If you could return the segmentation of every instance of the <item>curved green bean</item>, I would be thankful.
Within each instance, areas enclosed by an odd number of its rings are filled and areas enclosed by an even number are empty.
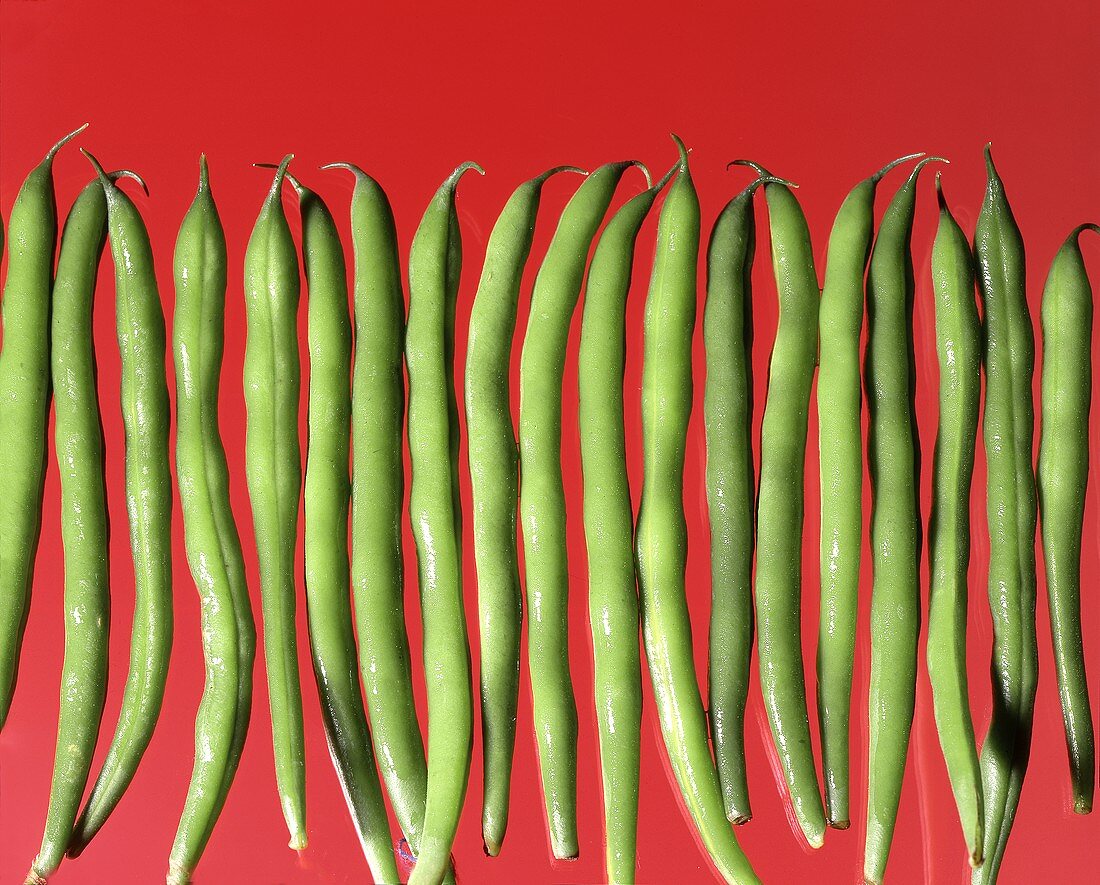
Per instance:
[[[101,721],[107,683],[110,612],[108,538],[103,435],[96,381],[96,364],[92,339],[92,309],[99,265],[106,241],[107,208],[103,188],[97,177],[79,193],[65,223],[53,289],[51,331],[51,376],[54,396],[56,453],[61,483],[62,534],[65,568],[65,648],[55,761],[42,843],[26,881],[40,884],[56,871],[63,859],[89,775]]]
[[[304,744],[301,691],[297,657],[295,581],[298,515],[301,490],[301,456],[298,428],[300,384],[297,326],[300,285],[297,255],[282,203],[281,184],[292,155],[288,155],[279,167],[251,235],[245,257],[245,290],[248,330],[244,369],[247,420],[246,435],[246,478],[251,501],[260,572],[264,633],[276,774],[281,806],[290,834],[290,847],[299,850],[306,848]]]
[[[594,655],[594,688],[599,740],[607,880],[611,883],[635,882],[636,868],[642,696],[639,639],[639,609],[633,547],[633,513],[627,473],[623,391],[626,311],[638,234],[657,196],[680,168],[678,162],[660,182],[632,198],[612,216],[598,240],[587,276],[578,362],[579,382],[578,418],[584,488],[583,505],[589,576],[589,613]]]
[[[1069,757],[1074,813],[1087,815],[1092,809],[1096,775],[1093,726],[1081,632],[1080,598],[1081,586],[1080,564],[1084,512],[1089,463],[1089,418],[1092,385],[1091,338],[1093,319],[1093,297],[1078,238],[1085,229],[1100,234],[1100,225],[1082,224],[1072,231],[1052,261],[1043,296],[1041,317],[1043,334],[1042,415],[1037,481],[1055,663]]]
[[[866,832],[864,874],[867,883],[882,882],[892,841],[904,775],[915,702],[917,647],[920,623],[919,565],[921,546],[921,523],[919,503],[919,443],[914,407],[915,376],[912,325],[914,278],[911,245],[918,175],[926,164],[943,159],[930,156],[919,162],[892,199],[882,219],[869,264],[867,287],[868,325],[865,377],[869,416],[868,461],[872,495],[870,530],[873,566],[870,624],[871,644]]]
[[[506,832],[518,702],[522,600],[517,557],[518,452],[510,410],[510,362],[522,276],[529,257],[543,184],[551,175],[567,171],[585,173],[575,167],[561,166],[549,170],[517,187],[501,212],[488,241],[482,272],[470,316],[465,375],[468,456],[473,502],[473,530],[480,626],[480,683],[484,764],[482,832],[486,855],[497,856]]]
[[[863,461],[861,421],[860,339],[864,312],[864,279],[874,234],[874,201],[878,182],[896,165],[923,155],[917,153],[893,161],[853,188],[839,208],[828,242],[828,254],[819,312],[819,371],[817,389],[819,432],[821,609],[817,657],[817,696],[827,823],[834,828],[845,829],[850,825],[849,792],[850,713],[862,538],[862,495]]]
[[[710,725],[716,763],[727,818],[738,825],[752,819],[744,757],[744,723],[753,635],[752,573],[755,476],[752,447],[752,332],[751,273],[755,248],[755,222],[752,197],[758,187],[769,182],[784,183],[779,179],[760,177],[729,201],[718,217],[711,234],[707,254],[707,295],[702,324],[707,364],[704,405],[707,451],[706,474],[711,547],[712,599],[708,672]]]
[[[427,797],[420,849],[409,883],[438,883],[444,879],[469,779],[473,712],[469,649],[462,594],[461,515],[457,484],[458,425],[454,385],[454,316],[461,266],[461,239],[454,195],[460,178],[471,169],[484,173],[475,163],[464,163],[442,184],[424,214],[413,241],[409,259],[409,312],[406,340],[409,393],[408,433],[412,472],[410,512],[417,547],[429,715]]]
[[[228,497],[228,467],[218,425],[218,399],[224,343],[224,314],[227,271],[226,240],[209,183],[206,159],[202,156],[197,194],[181,225],[174,256],[176,299],[173,334],[177,389],[177,431],[176,462],[188,562],[199,594],[207,681],[196,718],[195,757],[192,777],[170,856],[167,882],[188,883],[213,830],[233,779],[250,712],[255,631],[245,578],[241,545]]]
[[[0,475],[5,476],[6,490],[0,498],[0,525],[5,526],[0,541],[0,731],[6,721],[15,687],[20,652],[28,613],[35,557],[40,533],[42,504],[47,456],[47,427],[50,393],[50,357],[49,334],[51,292],[57,236],[57,214],[52,167],[57,151],[86,128],[87,123],[57,142],[25,179],[10,213],[8,229],[8,264],[2,302],[3,348],[0,352]]]
[[[414,701],[403,595],[402,530],[404,478],[402,461],[405,399],[403,375],[405,307],[394,217],[388,198],[378,183],[355,165],[338,163],[322,168],[345,168],[356,177],[351,206],[352,241],[355,266],[354,300],[355,334],[352,398],[352,525],[351,575],[361,667],[375,756],[400,826],[414,857],[419,851],[427,791],[427,764]]]
[[[779,298],[779,321],[770,361],[768,388],[761,433],[757,520],[756,613],[761,686],[776,749],[784,773],[794,814],[811,848],[822,846],[826,822],[811,748],[801,646],[801,544],[804,515],[804,475],[809,402],[817,353],[819,293],[809,231],[802,211],[791,189],[781,184],[766,185],[773,269]],[[739,161],[765,176],[769,173],[757,164]]]
[[[668,758],[693,822],[711,859],[727,883],[755,883],[759,881],[740,848],[726,818],[718,777],[708,747],[706,717],[695,676],[685,585],[687,538],[683,499],[683,477],[687,430],[692,400],[691,347],[694,327],[701,212],[683,143],[676,139],[681,165],[660,213],[653,271],[645,308],[642,401],[644,477],[635,536],[636,561],[646,655]]]
[[[116,320],[122,375],[120,399],[125,430],[127,508],[135,576],[135,604],[129,667],[119,719],[110,749],[72,834],[69,856],[78,855],[103,825],[129,785],[152,736],[162,705],[172,644],[173,622],[171,537],[172,478],[169,463],[170,409],[165,371],[166,343],[165,325],[147,230],[134,202],[109,179],[94,157],[84,151],[96,170],[106,195],[108,231],[116,276]]]
[[[973,259],[968,240],[949,210],[937,175],[936,179],[940,216],[930,264],[936,303],[937,343],[940,371],[939,394],[939,426],[933,463],[933,500],[929,528],[930,582],[926,656],[940,743],[948,771],[972,866],[982,863],[983,798],[973,723],[970,709],[966,665],[966,634],[970,545],[970,499],[980,399],[981,333],[975,297]]]
[[[591,244],[623,174],[634,162],[608,163],[591,173],[566,205],[534,282],[530,314],[521,353],[519,436],[521,472],[520,503],[525,559],[529,654],[534,725],[551,848],[555,859],[569,859],[577,857],[576,790],[577,709],[570,674],[568,650],[568,569],[565,526],[566,518],[561,462],[562,383],[569,326],[577,304]]]
[[[352,334],[345,259],[335,222],[322,199],[287,172],[287,179],[297,192],[302,220],[302,248],[308,291],[309,393],[308,419],[309,433],[304,486],[304,517],[305,579],[311,652],[329,751],[373,878],[379,882],[399,881],[391,834],[374,758],[359,680],[354,628],[351,614],[348,527],[351,486],[349,472],[351,420],[351,382]]]
[[[974,249],[985,322],[985,403],[983,429],[987,459],[987,514],[990,538],[988,589],[994,629],[992,662],[993,712],[980,757],[984,797],[984,862],[973,874],[974,883],[995,883],[1019,800],[1030,752],[1031,731],[1038,671],[1035,611],[1036,599],[1036,565],[1034,551],[1037,516],[1035,479],[1032,466],[1034,419],[1032,384],[1034,369],[1034,333],[1025,293],[1025,259],[1023,242],[987,145],[985,152],[988,177],[986,195],[976,223]]]

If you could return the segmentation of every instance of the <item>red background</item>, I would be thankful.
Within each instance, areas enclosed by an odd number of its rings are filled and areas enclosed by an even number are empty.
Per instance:
[[[431,193],[457,163],[477,159],[489,174],[464,180],[458,198],[467,260],[460,299],[460,348],[488,231],[513,186],[550,165],[639,157],[660,173],[674,160],[670,129],[687,140],[703,206],[704,238],[722,204],[748,180],[746,171],[725,173],[726,160],[747,155],[799,183],[822,274],[827,233],[839,201],[854,183],[893,157],[920,149],[948,156],[944,187],[959,220],[970,230],[985,186],[980,147],[990,139],[1029,250],[1029,296],[1035,316],[1048,262],[1071,225],[1100,215],[1100,81],[1095,68],[1100,8],[1089,0],[960,4],[944,0],[905,5],[876,2],[710,4],[709,8],[560,2],[526,13],[518,3],[475,3],[397,13],[398,4],[366,4],[354,14],[324,0],[298,4],[85,4],[64,0],[1,0],[0,22],[0,200],[6,218],[23,176],[58,137],[86,120],[93,125],[79,140],[110,167],[129,166],[146,176],[153,195],[136,197],[151,230],[166,313],[172,313],[171,254],[177,228],[195,189],[198,152],[207,152],[231,261],[222,419],[253,600],[259,613],[254,549],[244,473],[242,250],[271,175],[249,165],[296,152],[293,170],[328,199],[346,238],[350,178],[314,171],[324,161],[357,161],[385,184],[394,205],[404,253]],[[551,864],[538,789],[526,674],[522,691],[511,823],[501,857],[485,859],[480,837],[481,740],[475,742],[470,792],[454,851],[461,879],[468,882],[593,882],[604,875],[575,407],[575,321],[566,381],[565,474],[570,515],[572,668],[580,712],[580,861]],[[236,782],[197,875],[200,882],[356,882],[368,878],[326,751],[308,657],[303,603],[299,617],[307,733],[309,849],[298,858],[290,850],[275,794],[264,669],[258,665],[252,731]],[[162,720],[132,787],[90,849],[56,876],[59,882],[151,882],[162,877],[191,768],[194,715],[203,682],[196,595],[186,565],[176,504],[176,641]],[[0,746],[0,882],[20,881],[39,845],[51,774],[62,649],[61,564],[57,477],[52,448],[42,543],[19,688]],[[1090,878],[1099,817],[1073,818],[1042,578],[1038,612],[1041,672],[1032,761],[1001,881],[1012,883]],[[829,832],[823,849],[811,854],[793,834],[779,793],[758,691],[750,699],[748,747],[754,820],[737,833],[765,882],[856,882],[861,868],[869,573],[865,560],[853,735],[853,829]],[[888,876],[895,883],[965,881],[963,846],[935,734],[926,677],[922,673],[908,774]],[[116,720],[128,654],[132,577],[126,531],[110,261],[105,261],[96,321],[111,498],[114,599],[110,690],[98,761]],[[645,882],[708,882],[714,878],[685,821],[649,703],[644,728],[638,877]],[[916,232],[918,409],[926,466],[921,491],[927,513],[937,380],[928,258],[935,221],[930,173],[921,183]],[[687,467],[687,506],[691,544],[688,584],[701,674],[705,671],[709,587],[701,414],[702,345],[696,334],[696,402]],[[985,590],[984,456],[979,450],[975,481],[970,656],[974,717],[981,734],[988,719],[990,629]],[[627,418],[634,494],[640,489],[638,400],[641,315],[656,212],[642,238],[630,316]],[[1084,556],[1085,620],[1094,702],[1100,703],[1099,494],[1089,488]],[[807,467],[803,657],[812,670],[816,643],[817,473],[812,447]],[[762,226],[756,290],[757,427],[775,318],[774,295]],[[547,185],[528,282],[575,180],[561,176]],[[72,146],[56,162],[61,217],[90,172]],[[409,581],[409,629],[416,659],[420,632],[415,586]],[[467,545],[467,612],[476,629],[476,582]],[[641,177],[630,172],[618,200],[640,189]],[[881,188],[880,213],[900,179],[895,175]],[[412,537],[406,532],[407,575],[415,575]]]

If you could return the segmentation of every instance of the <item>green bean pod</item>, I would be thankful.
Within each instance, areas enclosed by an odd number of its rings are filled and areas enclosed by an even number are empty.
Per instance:
[[[980,400],[981,332],[975,297],[973,259],[968,240],[949,210],[937,175],[939,223],[930,263],[935,297],[939,367],[939,425],[933,463],[933,498],[929,529],[930,583],[926,656],[938,733],[972,866],[982,862],[983,798],[973,723],[970,709],[966,665],[966,636],[970,547],[970,500]]]
[[[107,683],[110,612],[108,535],[102,423],[96,386],[96,364],[92,339],[92,312],[98,269],[106,241],[107,200],[98,178],[82,189],[65,222],[53,291],[51,341],[51,370],[55,415],[55,441],[62,496],[62,534],[65,569],[65,648],[55,761],[42,843],[26,881],[33,883],[43,882],[58,869],[64,856],[89,775],[101,721]]]
[[[1032,385],[1034,370],[1034,333],[1025,293],[1025,259],[1023,241],[987,145],[985,152],[988,177],[986,195],[976,223],[974,249],[985,322],[985,403],[983,429],[987,459],[987,512],[990,540],[988,587],[993,624],[992,670],[993,712],[980,757],[984,798],[984,862],[973,873],[974,883],[995,883],[1018,804],[1029,757],[1038,669],[1036,627],[1036,565],[1034,551],[1037,517],[1036,489],[1032,463],[1034,416]]]
[[[874,234],[874,202],[878,181],[896,166],[921,154],[900,157],[854,187],[840,206],[829,238],[827,263],[819,313],[819,371],[817,388],[819,431],[820,521],[820,572],[821,604],[817,659],[817,696],[827,823],[834,828],[845,829],[850,825],[849,792],[850,713],[862,538],[862,495],[863,461],[861,418],[860,338],[864,312],[864,279]]]
[[[633,546],[633,513],[627,472],[624,418],[625,322],[637,237],[657,196],[680,167],[678,162],[660,182],[632,198],[612,216],[597,242],[587,277],[578,362],[579,382],[578,419],[584,489],[583,505],[589,576],[589,613],[594,655],[594,689],[599,739],[607,882],[634,883],[636,870],[642,696],[639,639],[639,608]]]
[[[1096,779],[1093,725],[1082,642],[1080,605],[1081,585],[1080,564],[1085,500],[1089,463],[1089,419],[1092,385],[1091,348],[1094,298],[1078,240],[1084,230],[1100,233],[1098,225],[1084,223],[1071,232],[1051,263],[1042,301],[1043,360],[1042,373],[1042,424],[1037,471],[1038,496],[1055,662],[1069,759],[1074,813],[1091,813]]]
[[[416,714],[403,596],[402,529],[404,478],[402,461],[405,399],[403,375],[405,308],[394,216],[385,192],[373,178],[351,164],[333,164],[323,168],[345,168],[356,177],[351,206],[352,243],[355,266],[354,301],[355,340],[352,391],[352,526],[351,577],[360,655],[360,670],[368,708],[375,756],[400,826],[414,857],[419,850],[427,790],[427,772],[423,742]]]
[[[811,848],[822,846],[826,822],[811,748],[801,646],[801,544],[804,515],[804,475],[809,402],[817,353],[819,292],[809,232],[803,213],[791,189],[781,184],[766,185],[773,270],[779,298],[779,322],[770,360],[768,390],[762,422],[757,517],[756,617],[761,686],[775,746],[784,773],[794,814]],[[757,164],[740,161],[765,176],[770,174]]]
[[[573,166],[555,167],[519,186],[506,203],[490,235],[478,288],[471,311],[465,373],[465,404],[467,420],[468,458],[472,489],[474,553],[477,575],[480,634],[480,683],[484,763],[482,833],[486,855],[498,855],[507,827],[518,701],[522,599],[517,557],[518,450],[510,410],[510,362],[522,276],[530,253],[543,184],[550,176],[564,171],[582,172]]]
[[[297,532],[302,469],[298,425],[300,385],[297,321],[300,290],[299,263],[281,199],[281,185],[292,155],[288,155],[279,167],[251,235],[245,257],[245,290],[248,330],[244,368],[246,411],[246,478],[251,501],[260,572],[264,635],[277,783],[283,814],[290,832],[290,847],[298,851],[306,847],[304,743],[302,709],[295,623]]]
[[[884,214],[871,256],[867,284],[868,326],[865,379],[869,415],[868,462],[872,494],[870,529],[873,566],[870,624],[871,639],[866,836],[864,866],[865,882],[878,883],[883,879],[892,841],[904,775],[915,702],[917,646],[920,624],[919,564],[922,540],[919,495],[920,454],[914,405],[915,378],[912,321],[914,294],[914,272],[911,251],[917,176],[927,163],[944,160],[931,156],[918,163],[893,198]]]
[[[533,287],[531,309],[521,353],[519,436],[521,474],[520,503],[525,559],[529,654],[534,722],[547,823],[554,858],[567,860],[578,856],[576,805],[577,710],[570,674],[568,648],[568,573],[565,506],[561,462],[562,384],[569,326],[577,304],[591,244],[623,174],[635,162],[604,164],[588,176],[564,209]]]
[[[642,397],[644,477],[635,536],[635,551],[645,649],[666,751],[688,811],[714,865],[727,883],[755,883],[759,881],[741,850],[727,820],[718,779],[708,744],[706,716],[695,675],[685,583],[687,537],[683,498],[683,478],[687,430],[692,401],[691,348],[694,328],[700,227],[699,203],[688,165],[688,151],[675,135],[681,164],[660,213],[655,258],[645,310]]]
[[[752,409],[752,332],[751,273],[755,248],[755,223],[752,198],[759,185],[782,180],[760,177],[727,203],[714,224],[707,251],[707,295],[702,323],[707,365],[704,404],[707,451],[706,476],[710,527],[712,594],[708,672],[710,728],[727,819],[739,825],[752,819],[744,757],[744,718],[749,686],[749,669],[753,637],[752,569],[755,478],[751,431]]]
[[[302,224],[302,254],[309,293],[308,308],[309,378],[308,441],[303,500],[306,598],[311,652],[328,747],[362,848],[376,882],[396,881],[398,876],[386,811],[374,759],[361,690],[351,609],[348,528],[351,489],[350,472],[352,327],[348,306],[347,267],[333,216],[321,198],[288,173],[286,177],[298,195]]]
[[[461,238],[454,196],[459,180],[468,170],[484,171],[474,163],[463,163],[442,184],[424,214],[413,241],[409,259],[409,315],[406,336],[406,356],[409,380],[408,433],[412,472],[410,513],[417,547],[429,715],[427,796],[421,845],[410,883],[441,883],[449,868],[450,854],[468,784],[472,739],[473,709],[469,649],[462,593],[461,521],[457,484],[457,407],[454,388],[454,314],[461,268]]]
[[[127,506],[135,577],[135,603],[129,668],[118,723],[109,751],[68,844],[71,857],[80,853],[105,822],[128,787],[153,734],[161,710],[172,644],[173,622],[171,537],[172,479],[169,463],[170,410],[165,371],[166,347],[165,321],[158,291],[149,236],[137,207],[106,175],[96,160],[84,151],[95,168],[106,195],[108,232],[116,276],[116,322],[122,372],[120,396],[125,432]]]
[[[8,230],[8,264],[2,302],[3,347],[0,353],[0,475],[5,476],[5,494],[0,497],[0,525],[5,526],[0,541],[0,732],[6,720],[15,687],[20,651],[28,613],[35,557],[39,540],[47,451],[47,427],[50,393],[50,306],[58,223],[52,168],[54,158],[61,147],[86,128],[86,124],[60,140],[27,176],[12,207]]]
[[[251,708],[252,673],[255,650],[255,628],[244,574],[243,553],[228,495],[228,468],[217,419],[223,350],[227,257],[225,236],[209,183],[206,159],[202,156],[197,194],[181,225],[173,258],[176,295],[173,336],[177,391],[176,462],[188,563],[199,594],[206,682],[196,718],[194,768],[169,861],[168,885],[187,883],[206,846],[233,779]]]

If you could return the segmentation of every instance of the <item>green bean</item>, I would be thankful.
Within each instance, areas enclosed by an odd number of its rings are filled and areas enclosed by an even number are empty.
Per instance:
[[[246,477],[251,501],[260,572],[264,635],[277,782],[283,814],[290,832],[290,847],[299,851],[306,847],[304,745],[301,691],[297,660],[295,575],[299,500],[301,493],[301,457],[298,427],[300,384],[297,326],[300,287],[298,259],[281,200],[281,184],[292,155],[288,155],[279,167],[248,244],[245,259],[245,289],[248,331],[244,370],[247,418],[246,439]]]
[[[698,199],[688,165],[688,151],[676,136],[681,165],[661,210],[653,270],[645,310],[642,397],[644,476],[635,540],[644,643],[665,746],[682,795],[703,843],[724,881],[735,883],[759,882],[726,820],[718,778],[708,747],[706,718],[695,674],[685,584],[687,537],[683,500],[683,477],[687,430],[692,400],[691,346],[694,327],[700,219]]]
[[[51,369],[55,411],[55,440],[62,495],[62,534],[65,568],[65,649],[55,762],[42,844],[26,881],[42,883],[57,870],[64,856],[88,778],[101,721],[107,681],[110,610],[108,551],[108,524],[104,470],[104,444],[96,381],[96,367],[92,338],[92,309],[98,268],[106,241],[106,198],[98,178],[82,189],[65,223],[52,298]]]
[[[839,209],[828,242],[828,257],[820,306],[818,399],[820,487],[820,570],[821,604],[817,660],[817,697],[827,818],[828,825],[842,830],[849,826],[849,762],[851,697],[862,536],[862,476],[863,466],[859,345],[864,313],[864,279],[874,233],[874,201],[878,181],[898,164],[922,155],[916,154],[897,159],[854,187]]]
[[[302,249],[309,294],[308,308],[310,369],[309,380],[309,438],[304,487],[305,547],[305,575],[310,641],[327,742],[361,845],[375,881],[398,882],[391,835],[374,759],[359,681],[354,629],[351,612],[348,543],[352,335],[345,260],[336,225],[323,200],[288,173],[287,178],[298,195],[302,220]]]
[[[106,821],[130,783],[153,734],[161,710],[172,643],[173,624],[171,535],[172,479],[169,463],[170,410],[165,371],[166,346],[165,325],[148,234],[136,205],[108,178],[94,157],[84,152],[96,169],[106,195],[108,232],[116,273],[116,321],[122,370],[121,399],[125,431],[126,491],[135,577],[135,604],[129,669],[118,722],[110,749],[71,837],[69,855],[78,855]]]
[[[1089,415],[1092,389],[1091,336],[1093,317],[1092,291],[1078,240],[1084,230],[1100,233],[1097,224],[1083,224],[1072,230],[1051,264],[1042,301],[1043,358],[1042,377],[1042,419],[1037,478],[1053,646],[1070,766],[1074,813],[1087,815],[1092,809],[1095,780],[1095,756],[1093,728],[1081,634],[1080,597],[1080,565],[1085,499],[1089,462]]]
[[[49,334],[51,289],[57,233],[57,214],[52,169],[53,160],[60,148],[86,128],[86,124],[58,141],[26,178],[12,207],[8,232],[8,266],[2,302],[3,346],[0,358],[0,474],[5,477],[5,492],[0,498],[0,525],[4,526],[0,548],[0,731],[6,721],[15,687],[20,651],[28,613],[35,556],[39,540],[47,451],[47,425],[50,393]]]
[[[893,198],[884,215],[870,260],[867,284],[868,326],[865,377],[869,416],[868,461],[872,495],[870,531],[873,560],[867,798],[867,822],[864,871],[865,882],[882,882],[895,826],[905,768],[915,702],[917,645],[920,623],[919,564],[921,545],[921,524],[919,504],[919,444],[914,406],[915,377],[912,326],[914,275],[911,248],[917,177],[926,164],[943,159],[930,156],[918,163]]]
[[[1034,412],[1032,390],[1034,367],[1034,333],[1025,295],[1025,262],[1023,242],[987,145],[985,152],[988,179],[986,194],[976,224],[974,248],[985,323],[985,403],[983,429],[987,459],[987,515],[990,536],[989,593],[994,635],[991,669],[993,712],[980,757],[985,802],[983,864],[973,874],[974,883],[995,882],[1015,815],[1029,757],[1037,673],[1035,532],[1037,517],[1035,478],[1032,466]]]
[[[394,217],[385,193],[375,180],[353,164],[332,164],[330,168],[346,168],[355,175],[351,214],[355,275],[354,296],[356,333],[352,395],[352,582],[361,665],[375,754],[402,832],[414,856],[419,851],[427,790],[427,772],[423,743],[415,708],[403,596],[402,544],[404,396],[402,365],[404,357],[404,299]]]
[[[587,279],[580,340],[578,418],[584,486],[584,517],[589,573],[589,612],[595,668],[594,687],[599,738],[607,879],[612,883],[635,882],[637,837],[642,696],[639,639],[639,610],[633,548],[633,515],[627,471],[623,392],[626,311],[638,234],[657,196],[680,167],[678,162],[658,184],[635,196],[614,214],[597,241]]]
[[[518,453],[510,409],[510,362],[522,276],[530,253],[543,184],[551,176],[563,171],[582,172],[574,167],[563,166],[552,169],[522,184],[510,197],[493,228],[470,317],[465,376],[468,453],[473,502],[474,553],[477,571],[480,634],[480,676],[484,765],[482,832],[486,854],[497,856],[506,832],[518,702],[522,600],[517,558]]]
[[[623,173],[635,162],[620,162],[603,165],[589,175],[565,207],[534,283],[530,314],[521,353],[519,436],[521,472],[520,502],[525,558],[529,653],[533,714],[546,815],[553,855],[560,860],[578,856],[576,805],[577,710],[570,676],[568,646],[568,563],[565,525],[566,517],[561,462],[562,384],[569,325],[578,301],[589,250]]]
[[[174,256],[176,299],[173,334],[177,389],[177,436],[176,461],[188,561],[200,600],[206,683],[196,718],[195,757],[192,776],[169,862],[168,883],[188,883],[216,823],[233,778],[250,711],[255,632],[244,574],[242,549],[228,495],[228,467],[218,425],[218,400],[224,342],[224,315],[227,269],[226,240],[209,183],[206,156],[202,156],[197,194],[181,225]]]
[[[972,866],[982,862],[983,799],[973,723],[970,710],[966,665],[966,635],[970,541],[970,499],[980,399],[981,333],[975,298],[973,259],[967,238],[949,211],[937,174],[936,182],[940,216],[930,264],[936,301],[937,345],[940,369],[939,396],[940,419],[933,464],[933,500],[929,529],[930,581],[927,644],[927,665],[940,741]]]
[[[463,163],[442,184],[424,214],[413,241],[409,258],[409,316],[405,342],[409,385],[408,433],[412,472],[410,512],[417,547],[429,713],[427,798],[420,851],[409,883],[439,883],[445,876],[469,777],[473,714],[469,649],[462,593],[460,504],[457,486],[457,406],[454,389],[454,316],[461,266],[461,240],[454,195],[460,178],[471,169],[484,173],[475,163]]]
[[[770,361],[767,399],[762,422],[757,517],[756,611],[761,686],[774,741],[787,784],[793,812],[811,848],[822,846],[825,821],[810,740],[801,647],[801,544],[804,515],[804,475],[809,401],[816,359],[819,291],[807,223],[792,190],[783,184],[765,186],[770,219],[772,262],[779,298],[779,321]],[[765,175],[770,175],[759,165],[737,160]]]
[[[760,177],[727,203],[714,224],[707,251],[707,295],[703,323],[707,367],[704,406],[707,447],[706,476],[710,525],[712,592],[709,657],[709,717],[717,767],[727,819],[741,825],[752,818],[744,756],[744,722],[753,634],[752,569],[755,477],[751,433],[752,407],[752,330],[751,274],[755,245],[755,225],[752,198],[759,185],[782,180]]]

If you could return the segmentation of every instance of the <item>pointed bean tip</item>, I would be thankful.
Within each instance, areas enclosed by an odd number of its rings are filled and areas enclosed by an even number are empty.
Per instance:
[[[990,181],[997,179],[999,177],[993,160],[991,150],[992,142],[987,142],[983,150],[986,165],[987,175]]]
[[[201,193],[209,190],[209,174],[207,158],[204,152],[199,156],[199,180],[198,191]]]
[[[47,165],[51,164],[60,149],[89,127],[89,123],[86,122],[61,138],[49,149],[43,161]]]
[[[926,152],[916,152],[898,158],[890,162],[873,174],[870,178],[872,184],[876,184],[887,174],[892,170],[903,163],[926,156]]]

